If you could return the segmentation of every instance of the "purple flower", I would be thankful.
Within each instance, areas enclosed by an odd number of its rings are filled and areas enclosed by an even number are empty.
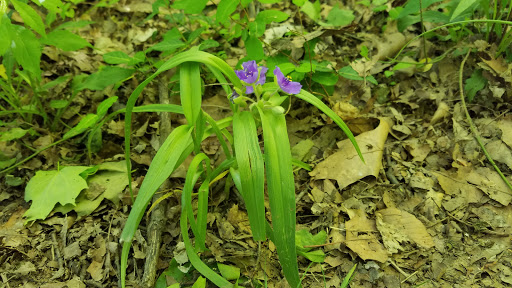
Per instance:
[[[243,81],[248,84],[253,84],[251,83],[257,82],[256,81],[258,77],[258,67],[255,60],[252,61],[250,61],[242,63],[243,70],[236,70],[235,72],[239,79]]]
[[[265,75],[268,70],[268,68],[266,67],[259,67],[259,76],[258,81],[255,82],[256,85],[263,85],[266,81],[266,75]],[[250,94],[254,92],[254,87],[250,86],[247,86],[246,89],[246,94]]]
[[[289,94],[296,94],[300,93],[302,85],[298,82],[295,82],[291,81],[291,77],[285,77],[283,73],[281,72],[280,68],[276,66],[275,70],[273,72],[277,80],[277,82],[280,88],[285,92]]]
[[[265,74],[268,70],[268,68],[262,66],[258,67],[255,60],[242,63],[243,70],[236,70],[235,72],[239,79],[248,84],[264,85],[266,78]],[[251,86],[246,86],[246,94],[250,94],[254,92],[254,88]]]

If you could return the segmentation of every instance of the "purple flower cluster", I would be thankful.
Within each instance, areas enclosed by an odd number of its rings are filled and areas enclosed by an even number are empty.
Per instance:
[[[235,72],[239,79],[248,84],[263,85],[266,80],[265,74],[268,70],[268,68],[262,66],[258,67],[255,60],[251,61],[245,62],[242,65],[243,70],[236,70]],[[253,86],[246,86],[246,94],[250,94],[254,92]]]
[[[254,60],[252,61],[244,62],[242,65],[243,70],[234,70],[239,79],[246,84],[246,89],[245,93],[248,94],[254,93],[254,85],[263,85],[266,80],[266,75],[265,75],[269,68],[262,66],[258,66]],[[276,78],[277,83],[283,92],[290,94],[298,94],[301,90],[302,85],[298,82],[293,82],[289,76],[285,77],[280,68],[276,66],[273,72]],[[233,100],[240,96],[236,91],[233,91],[233,95],[229,98]]]

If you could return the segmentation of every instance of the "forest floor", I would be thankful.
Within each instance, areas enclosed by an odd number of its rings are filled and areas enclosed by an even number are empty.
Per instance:
[[[314,235],[325,230],[327,243],[313,247],[326,253],[323,263],[312,263],[301,255],[298,260],[304,287],[338,287],[354,264],[359,264],[349,287],[510,287],[512,283],[512,193],[487,159],[475,137],[479,136],[484,146],[508,180],[512,182],[512,113],[511,65],[504,58],[494,58],[493,44],[481,39],[466,38],[459,41],[443,41],[436,37],[413,40],[404,51],[410,62],[424,58],[423,53],[436,60],[431,66],[419,68],[415,65],[393,70],[395,63],[390,61],[408,41],[422,32],[419,23],[400,32],[384,15],[360,4],[346,4],[357,15],[351,25],[337,29],[324,29],[291,4],[258,4],[257,9],[279,9],[291,15],[287,21],[270,25],[267,30],[282,27],[297,34],[275,38],[265,35],[265,55],[288,57],[294,65],[312,53],[316,61],[328,61],[335,70],[350,65],[363,80],[339,78],[332,90],[325,89],[322,98],[347,124],[354,134],[365,158],[363,164],[340,129],[318,110],[293,97],[287,121],[293,155],[313,167],[312,171],[295,169],[297,230],[305,229]],[[38,170],[55,170],[59,166],[100,164],[108,162],[124,164],[124,117],[118,116],[103,126],[102,148],[88,161],[83,139],[72,139],[46,150],[12,171],[0,181],[0,287],[115,287],[119,286],[120,250],[119,238],[132,204],[126,183],[119,179],[121,189],[114,200],[105,199],[92,211],[82,212],[55,209],[47,219],[25,224],[24,214],[31,206],[24,199],[26,185]],[[77,5],[76,18],[95,22],[79,30],[79,34],[96,48],[63,53],[55,48],[43,50],[42,65],[45,77],[52,78],[66,74],[92,73],[104,64],[102,54],[113,51],[136,52],[150,45],[155,31],[174,28],[164,16],[180,12],[165,7],[151,20],[141,21],[152,12],[151,3],[125,1],[106,7],[90,9],[85,5]],[[224,193],[224,182],[220,181],[211,191],[206,245],[210,251],[201,255],[204,262],[229,264],[241,269],[240,287],[255,287],[267,280],[268,287],[287,287],[273,244],[267,241],[260,244],[252,240],[243,202],[233,186],[229,194]],[[134,192],[139,187],[154,155],[161,118],[155,113],[139,113],[133,118],[132,153]],[[168,268],[173,258],[175,266],[183,269],[188,266],[179,229],[180,193],[176,192],[163,202],[165,216],[157,276]],[[101,101],[114,95],[120,97],[113,109],[123,107],[134,88],[149,75],[142,72],[117,88],[80,92],[62,119],[73,127],[84,115],[94,112]],[[17,141],[0,142],[0,149],[4,154],[28,156],[36,149],[61,139],[67,128],[55,132],[39,125],[36,135]],[[149,234],[145,215],[136,235],[128,265],[127,286],[141,288]],[[230,114],[228,96],[217,85],[207,85],[202,107],[217,120]],[[234,67],[246,54],[245,43],[238,38],[226,41],[213,30],[209,36],[222,44],[206,51],[214,53],[222,51],[227,63]],[[469,101],[461,102],[460,72],[464,86],[476,69],[487,84]],[[158,84],[150,84],[143,93],[139,104],[158,103]],[[186,165],[172,174],[167,191],[183,188]],[[219,143],[212,137],[203,143],[203,151],[214,159],[219,159]],[[181,281],[181,287],[191,287],[199,275],[190,268]],[[304,73],[303,89],[311,89],[313,73]],[[314,35],[315,43],[313,52],[302,34]],[[468,47],[478,50],[461,66]],[[209,3],[203,15],[215,16],[215,6]],[[186,120],[173,114],[171,122],[174,127]],[[465,111],[466,107],[478,133],[471,130]],[[360,55],[362,45],[370,50],[366,58]],[[326,15],[332,6],[322,3],[322,13]],[[170,86],[172,103],[180,102]],[[365,80],[371,74],[379,85]],[[176,282],[168,275],[166,286]],[[63,88],[52,93],[69,93]],[[387,78],[384,71],[394,71]],[[171,70],[168,79],[176,72]]]

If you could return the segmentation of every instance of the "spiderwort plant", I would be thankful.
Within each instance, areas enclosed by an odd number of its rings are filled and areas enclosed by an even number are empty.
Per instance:
[[[194,48],[175,56],[163,64],[157,71],[138,86],[130,96],[126,107],[125,146],[127,171],[131,171],[130,152],[131,118],[135,103],[145,86],[161,73],[175,67],[180,66],[180,94],[183,111],[188,123],[174,129],[155,155],[142,184],[121,236],[123,247],[121,263],[121,283],[124,288],[128,256],[133,237],[152,196],[163,182],[191,154],[195,155],[188,169],[182,194],[182,212],[180,218],[181,235],[191,264],[217,287],[234,287],[234,285],[216,273],[201,260],[198,253],[206,250],[206,227],[208,207],[208,194],[210,184],[227,174],[228,184],[233,182],[244,199],[254,240],[262,241],[268,238],[275,244],[285,277],[292,287],[300,287],[295,240],[295,195],[292,165],[301,162],[292,160],[286,125],[284,109],[279,105],[288,97],[293,95],[312,104],[334,120],[350,139],[362,159],[360,151],[351,132],[341,119],[320,100],[301,88],[300,84],[284,76],[278,68],[274,69],[275,82],[266,83],[267,67],[260,67],[253,61],[242,63],[242,70],[235,71],[220,58]],[[227,78],[233,84],[234,88],[226,84],[222,84],[234,115],[217,121],[201,109],[200,64],[204,64],[221,83],[228,83]],[[209,158],[202,152],[199,143],[211,135],[216,135],[226,156],[226,160],[217,167],[211,167]],[[266,220],[264,201],[265,183],[267,187],[272,220],[270,225]],[[192,209],[192,192],[197,183],[197,212]],[[262,127],[265,153],[262,154],[258,136],[258,126]],[[195,241],[193,246],[189,233],[190,228]],[[232,135],[226,128],[232,125]]]

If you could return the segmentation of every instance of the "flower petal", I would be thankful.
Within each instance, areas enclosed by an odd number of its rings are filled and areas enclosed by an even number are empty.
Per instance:
[[[286,84],[287,85],[280,86],[283,91],[289,94],[296,94],[300,93],[302,85],[298,82],[293,82],[291,81]]]
[[[257,71],[257,65],[255,60],[251,60],[253,61],[249,61],[242,63],[242,66],[245,71],[249,71],[249,70],[253,71]]]
[[[235,72],[238,78],[243,81],[247,78],[246,75],[246,73],[242,70],[235,70]]]
[[[279,67],[277,66],[276,66],[273,72],[278,82],[278,84],[280,87],[287,81],[285,81],[286,79],[284,75],[281,71]]]
[[[254,92],[254,88],[251,86],[246,86],[246,94],[252,94]]]

